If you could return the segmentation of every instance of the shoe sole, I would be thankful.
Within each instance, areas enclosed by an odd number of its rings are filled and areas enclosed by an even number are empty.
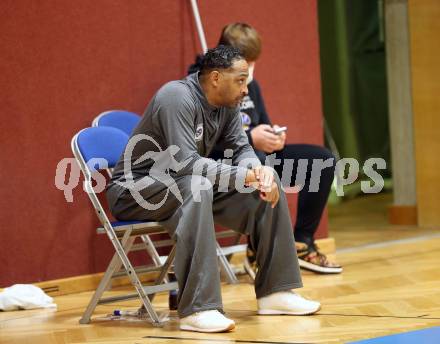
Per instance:
[[[299,315],[297,316],[304,315],[310,315],[314,314],[320,310],[321,308],[321,306],[320,306],[315,310],[311,311],[297,312],[291,312],[276,310],[267,309],[263,310],[258,310],[258,315]]]
[[[342,273],[343,269],[342,267],[338,268],[334,267],[333,268],[327,267],[323,267],[313,264],[307,262],[301,259],[298,259],[299,265],[301,268],[314,272],[324,274],[337,274]]]
[[[235,328],[235,324],[231,324],[226,328],[204,329],[203,329],[195,327],[188,325],[181,325],[179,330],[196,332],[209,333],[214,333],[227,332],[232,330]]]

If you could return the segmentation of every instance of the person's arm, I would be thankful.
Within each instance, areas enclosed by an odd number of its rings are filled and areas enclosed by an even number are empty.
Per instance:
[[[248,139],[248,143],[253,147],[254,146],[253,141],[251,134],[251,130],[254,128],[253,127],[249,128],[249,129],[245,131],[245,133]]]
[[[241,118],[238,110],[234,113],[231,113],[230,121],[228,121],[222,137],[222,144],[224,148],[228,148],[233,150],[233,157],[232,162],[235,166],[245,159],[252,165],[248,171],[246,179],[246,184],[251,185],[261,192],[261,198],[266,201],[271,203],[273,208],[275,206],[279,198],[278,188],[274,182],[274,170],[271,168],[266,166],[262,166],[260,161],[256,155],[255,152],[248,142],[246,136],[242,127]]]
[[[252,147],[249,142],[247,135],[246,135],[242,125],[242,121],[238,109],[230,112],[229,119],[223,131],[220,144],[225,149],[232,149],[233,153],[232,161],[233,165],[238,165],[242,160],[246,159],[250,159],[250,161],[253,161],[253,165],[256,166],[261,165],[261,164]]]
[[[165,142],[168,147],[162,147],[165,149],[173,145],[179,148],[173,158],[176,163],[171,166],[173,177],[196,174],[205,176],[218,186],[220,174],[225,173],[230,175],[228,186],[233,188],[236,179],[245,181],[248,172],[247,168],[236,166],[232,166],[214,161],[214,160],[202,157],[198,152],[196,143],[194,126],[196,109],[189,94],[184,85],[174,85],[164,89],[156,96],[154,108],[155,123]],[[236,148],[242,150],[241,142]],[[243,132],[244,140],[247,142],[246,138]]]

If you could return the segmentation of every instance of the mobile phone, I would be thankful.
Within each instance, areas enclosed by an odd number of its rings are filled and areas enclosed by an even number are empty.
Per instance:
[[[274,128],[274,134],[279,135],[287,130],[287,127],[283,126],[285,127],[282,127]]]

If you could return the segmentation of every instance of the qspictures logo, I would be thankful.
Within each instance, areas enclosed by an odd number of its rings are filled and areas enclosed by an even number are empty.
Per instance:
[[[232,174],[240,169],[244,171],[249,168],[253,168],[261,164],[257,159],[245,159],[239,162],[238,166],[232,166],[233,152],[230,148],[224,151],[224,158],[216,162],[208,158],[199,157],[195,162],[193,155],[179,162],[176,157],[180,151],[179,146],[172,145],[163,150],[155,139],[145,134],[137,134],[130,139],[123,154],[124,168],[124,177],[114,182],[120,186],[128,190],[138,205],[148,210],[157,210],[165,204],[171,193],[179,202],[183,203],[183,197],[173,176],[184,170],[186,175],[193,176],[191,183],[191,190],[195,202],[200,201],[200,192],[213,185],[218,185],[217,190],[221,192],[227,192],[230,188],[230,179]],[[309,172],[308,192],[319,192],[321,174],[324,169],[334,167],[336,191],[338,196],[344,196],[344,187],[353,183],[358,179],[361,166],[357,160],[352,158],[344,158],[335,162],[333,157],[328,159],[284,159],[282,172],[280,176],[280,188],[287,193],[295,193],[300,192],[305,188],[307,175]],[[78,186],[80,179],[80,167],[74,158],[64,158],[57,165],[55,177],[55,186],[63,192],[67,202],[73,202],[73,190]],[[365,193],[378,193],[384,188],[384,180],[377,170],[386,169],[386,161],[381,158],[370,158],[364,162],[362,168],[363,174],[371,179],[361,181],[361,190]],[[156,183],[160,183],[166,190],[162,199],[157,203],[151,203],[140,193]],[[144,140],[148,141],[154,145],[155,151],[144,152],[140,157],[132,157],[135,146]],[[106,180],[102,174],[96,171],[93,175],[95,183],[93,190],[96,194],[105,190]],[[235,187],[238,192],[245,193],[254,192],[254,188],[244,186],[244,179],[245,175],[236,173]],[[95,158],[88,162],[88,166],[97,166],[96,170],[108,169],[108,162],[101,158]],[[272,169],[283,162],[274,154],[266,156],[265,166]],[[139,177],[139,166],[149,159],[149,168],[145,170],[145,175]],[[200,176],[206,177],[210,183],[200,184]],[[221,171],[218,173],[206,173],[206,171]],[[297,171],[293,180],[293,171]],[[133,170],[137,171],[135,178]],[[83,189],[88,192],[84,184]]]

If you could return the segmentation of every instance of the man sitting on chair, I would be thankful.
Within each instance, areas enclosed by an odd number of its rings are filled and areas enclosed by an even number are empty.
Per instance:
[[[282,175],[284,169],[291,162],[291,177],[284,179],[285,187],[295,187],[298,173],[301,169],[301,160],[307,164],[303,171],[305,178],[297,183],[303,186],[298,194],[298,203],[294,234],[296,241],[296,247],[300,267],[320,274],[341,273],[342,267],[322,253],[315,242],[315,237],[330,191],[333,180],[336,161],[332,153],[322,146],[300,143],[286,144],[286,132],[276,133],[277,125],[272,125],[264,103],[263,94],[257,81],[253,77],[253,70],[261,52],[262,44],[260,36],[256,29],[245,23],[231,23],[223,28],[219,41],[219,45],[230,45],[238,48],[248,63],[250,76],[247,81],[249,94],[243,100],[240,105],[240,113],[244,129],[249,141],[263,165],[268,157],[273,161],[278,160],[274,167],[278,174]],[[244,266],[248,274],[254,279],[256,267],[255,252],[254,248],[249,243]],[[318,188],[312,188],[314,180],[312,169],[314,161],[332,162],[320,172]],[[189,74],[199,70],[199,55],[195,63],[189,67]],[[216,160],[222,157],[222,152],[214,149],[210,157]]]
[[[285,196],[280,189],[280,179],[272,169],[261,165],[243,130],[238,105],[247,93],[248,64],[238,49],[228,46],[218,46],[205,54],[202,60],[200,71],[178,81],[172,81],[164,85],[151,100],[140,123],[134,131],[123,156],[115,167],[112,179],[107,190],[107,196],[112,213],[120,220],[162,221],[176,240],[176,257],[174,266],[179,288],[178,309],[181,330],[205,332],[219,332],[231,330],[235,327],[234,321],[225,317],[223,313],[216,248],[214,222],[249,236],[256,253],[256,260],[259,268],[255,280],[255,288],[259,314],[281,314],[302,315],[315,313],[320,309],[320,302],[306,300],[291,290],[302,286],[297,256],[294,247],[293,231]],[[215,146],[220,144],[226,148],[225,155],[227,160],[219,162],[206,158]]]

